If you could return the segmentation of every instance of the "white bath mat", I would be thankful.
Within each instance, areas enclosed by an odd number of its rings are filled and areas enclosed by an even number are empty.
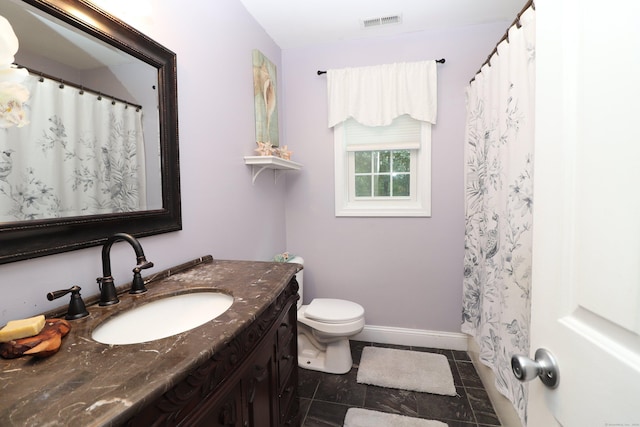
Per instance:
[[[444,355],[431,353],[375,347],[364,347],[357,375],[357,382],[372,385],[405,390],[433,393],[435,394],[455,396],[456,391],[449,363]]]
[[[386,413],[359,408],[350,408],[347,412],[343,426],[346,427],[448,427],[448,425],[442,422]]]

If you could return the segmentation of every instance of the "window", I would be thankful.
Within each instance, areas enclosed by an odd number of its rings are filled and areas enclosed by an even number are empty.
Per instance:
[[[334,127],[335,154],[335,184],[336,216],[393,216],[397,217],[412,216],[430,217],[430,124],[416,120],[406,115],[397,118],[388,126],[379,126],[373,127],[362,125],[350,118]]]
[[[355,166],[354,177],[355,199],[369,198],[394,198],[410,196],[411,182],[410,166],[411,162],[411,150],[386,150],[382,151],[359,151],[353,153]]]

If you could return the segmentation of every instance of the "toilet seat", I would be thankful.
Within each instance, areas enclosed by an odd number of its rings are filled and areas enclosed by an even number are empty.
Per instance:
[[[307,307],[305,313],[305,317],[309,319],[325,323],[345,323],[357,321],[364,316],[364,308],[359,304],[346,300],[326,298],[315,298]]]
[[[320,313],[312,311],[312,315],[321,315],[320,317],[330,318],[326,321],[317,320],[308,315],[308,310],[313,304],[314,300],[311,304],[302,306],[298,311],[298,322],[312,329],[314,335],[322,335],[326,337],[346,337],[354,335],[360,332],[363,328],[365,323],[364,316],[364,309],[358,304],[342,300],[337,300],[347,304],[338,304],[333,306],[336,307],[339,305],[347,309],[334,312],[324,312],[324,310],[331,310],[332,305],[330,301],[322,301],[316,305],[319,309]],[[339,321],[335,318],[346,317],[347,320]],[[361,315],[356,316],[357,312]],[[353,309],[352,312],[349,308]]]

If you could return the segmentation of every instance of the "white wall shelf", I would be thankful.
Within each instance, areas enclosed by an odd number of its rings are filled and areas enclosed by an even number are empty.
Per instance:
[[[294,170],[298,170],[302,168],[302,164],[274,156],[245,156],[244,158],[245,164],[252,166],[252,184],[254,184],[257,177],[261,172],[267,169],[270,169],[274,171],[274,182],[277,182],[277,178],[280,171]]]

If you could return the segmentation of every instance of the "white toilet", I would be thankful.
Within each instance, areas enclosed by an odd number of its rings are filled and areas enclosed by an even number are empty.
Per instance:
[[[336,374],[343,374],[349,372],[352,366],[352,360],[349,342],[350,337],[360,332],[364,326],[364,308],[359,304],[346,300],[323,298],[316,298],[307,305],[302,305],[303,291],[303,269],[295,275],[299,286],[298,315],[298,364],[302,368]],[[293,263],[304,264],[303,258],[297,256],[288,261]]]

